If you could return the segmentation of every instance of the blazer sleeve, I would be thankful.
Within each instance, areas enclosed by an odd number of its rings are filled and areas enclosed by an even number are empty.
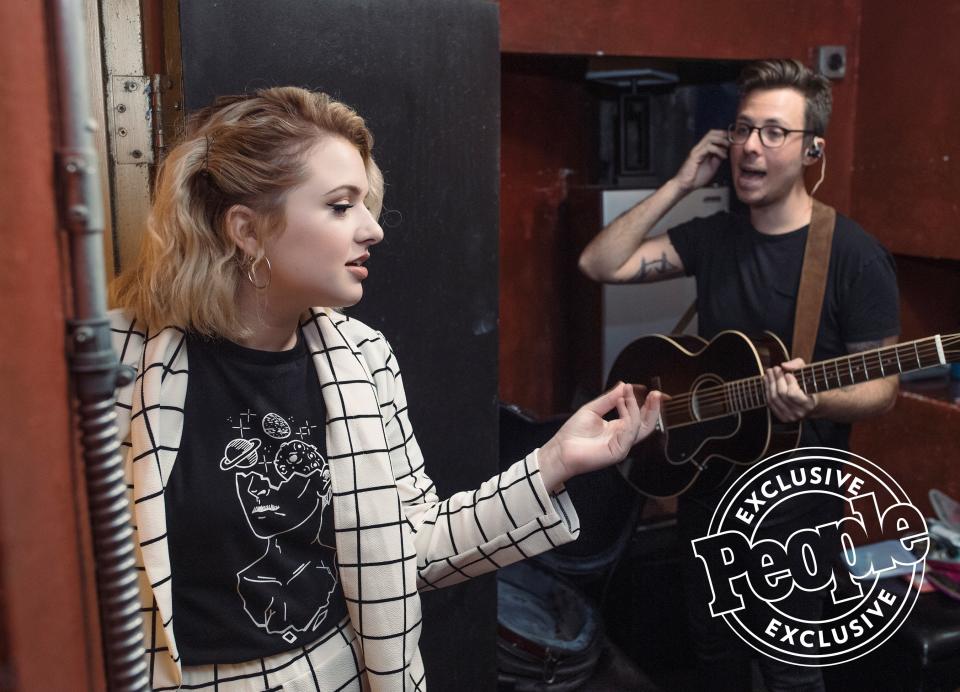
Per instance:
[[[379,367],[371,368],[378,393],[392,468],[404,512],[417,551],[418,589],[441,588],[491,571],[576,539],[579,534],[579,519],[566,489],[550,495],[541,478],[537,449],[473,491],[459,492],[444,500],[438,498],[433,483],[425,471],[423,458],[412,429],[401,374],[393,351],[381,334],[377,333]]]

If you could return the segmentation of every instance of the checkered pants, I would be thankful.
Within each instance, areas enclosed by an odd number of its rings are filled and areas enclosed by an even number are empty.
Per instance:
[[[180,690],[208,690],[218,692],[326,692],[334,691],[359,692],[363,689],[362,676],[363,664],[357,637],[346,617],[336,628],[309,645],[271,656],[241,663],[182,666],[183,680]]]

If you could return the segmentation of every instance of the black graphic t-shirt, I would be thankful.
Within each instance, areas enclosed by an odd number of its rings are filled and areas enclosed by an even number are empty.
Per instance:
[[[346,609],[336,566],[331,482],[326,457],[323,394],[301,333],[294,348],[285,352],[266,352],[245,348],[227,341],[187,335],[189,379],[180,449],[166,489],[165,502],[172,571],[174,631],[184,665],[241,662],[299,647],[321,637],[345,616]]]

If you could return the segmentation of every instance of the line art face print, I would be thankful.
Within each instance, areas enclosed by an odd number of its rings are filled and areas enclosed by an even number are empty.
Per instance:
[[[314,445],[304,441],[312,426],[308,423],[293,433],[290,424],[275,412],[262,417],[261,428],[268,438],[236,438],[227,443],[220,464],[221,470],[233,472],[237,497],[251,532],[265,541],[264,552],[237,573],[237,590],[246,613],[258,627],[271,634],[277,634],[290,644],[297,641],[302,633],[314,633],[324,623],[337,583],[337,573],[330,559],[325,562],[320,556],[329,548],[328,557],[335,555],[335,545],[325,545],[320,536],[325,521],[332,521],[332,512],[325,512],[333,497],[328,462]],[[287,439],[279,444],[271,459],[265,452],[272,448],[265,444],[294,435],[301,439]]]
[[[750,467],[727,491],[714,513],[707,536],[692,541],[692,549],[705,568],[711,591],[710,611],[713,617],[722,617],[741,639],[763,655],[788,663],[810,666],[834,665],[855,659],[878,647],[898,629],[915,605],[929,547],[927,528],[921,512],[912,505],[901,487],[877,465],[849,452],[827,448],[803,448],[778,454]],[[823,500],[841,501],[845,510],[841,518],[798,529],[778,540],[764,536],[773,513],[800,499],[807,503]],[[796,588],[825,597],[824,617],[812,620],[808,613],[790,611],[788,598]],[[909,586],[884,580],[895,573],[909,580]]]

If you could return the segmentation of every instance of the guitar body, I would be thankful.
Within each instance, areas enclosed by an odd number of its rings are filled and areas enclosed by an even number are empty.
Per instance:
[[[775,422],[766,406],[711,419],[705,412],[716,397],[716,387],[728,382],[762,375],[767,368],[790,359],[781,341],[771,333],[752,339],[740,332],[724,331],[709,342],[694,336],[648,336],[635,340],[622,351],[611,371],[608,386],[622,380],[662,391],[678,398],[662,410],[665,432],[656,432],[635,447],[619,467],[625,478],[641,493],[656,497],[673,497],[693,487],[704,489],[718,485],[728,476],[733,464],[751,464],[773,453],[795,447],[799,439],[800,425]],[[677,425],[669,409],[682,406],[688,423]],[[714,388],[711,396],[704,394],[705,388]]]

